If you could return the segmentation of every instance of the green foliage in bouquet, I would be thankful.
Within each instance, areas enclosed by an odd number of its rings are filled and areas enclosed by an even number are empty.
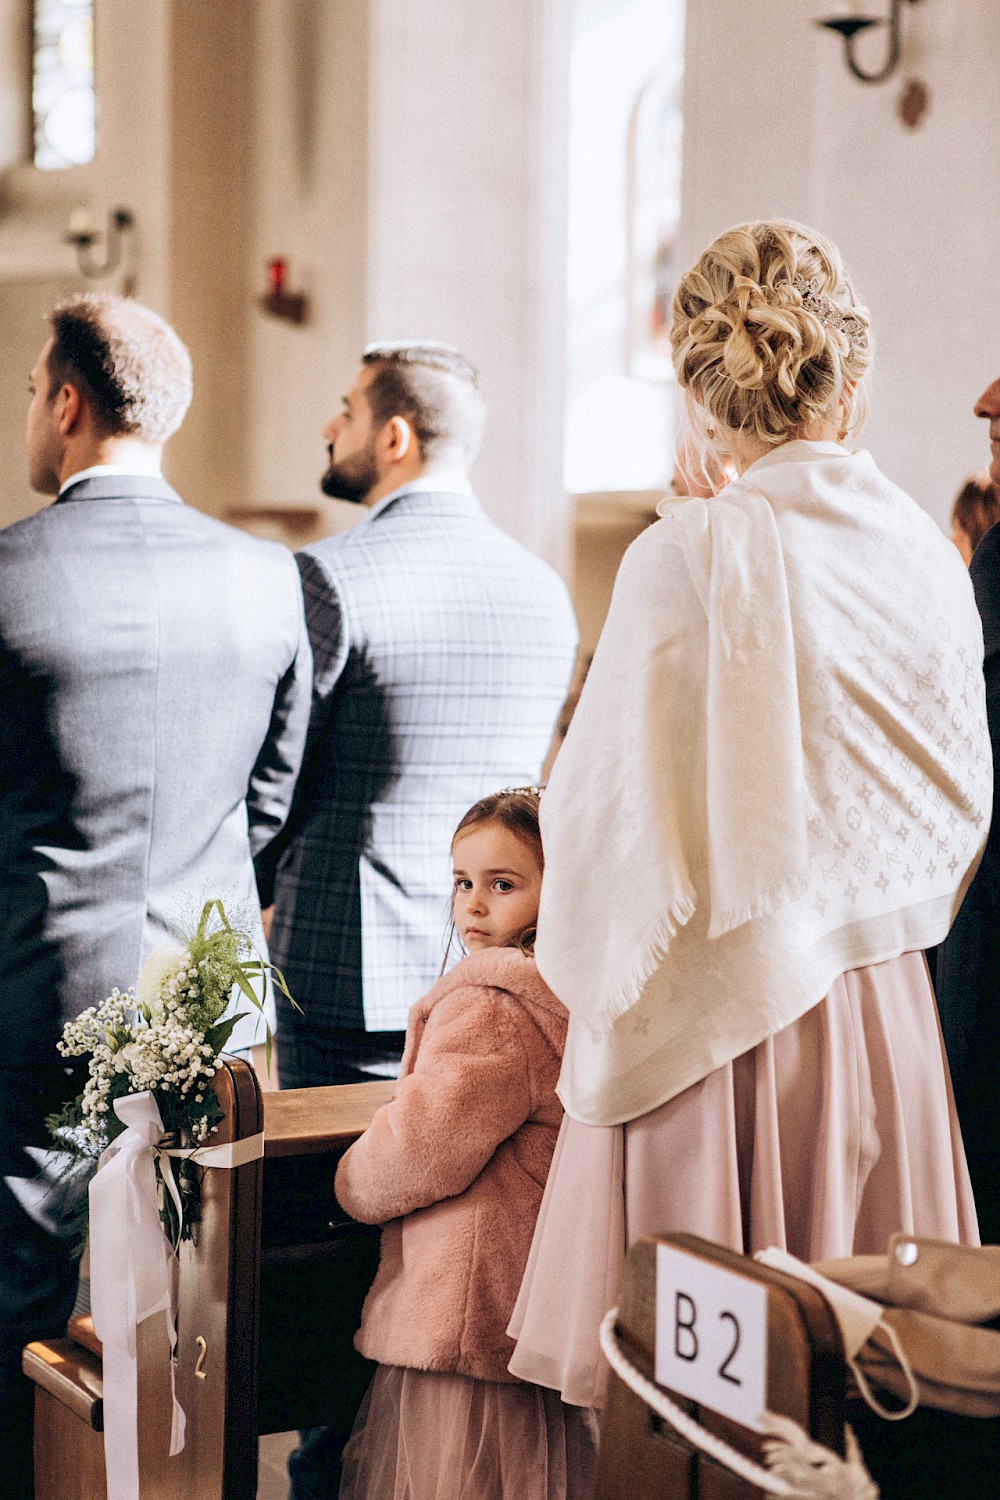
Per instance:
[[[222,1118],[211,1083],[221,1054],[244,1010],[223,1018],[235,990],[264,1018],[267,1062],[270,1067],[272,1037],[255,984],[264,989],[268,971],[275,986],[295,1005],[281,972],[261,958],[248,935],[233,928],[220,900],[206,901],[193,933],[183,936],[183,946],[160,948],[151,953],[140,975],[137,989],[113,990],[109,997],[66,1024],[58,1049],[65,1057],[89,1056],[88,1080],[81,1094],[46,1122],[54,1141],[77,1162],[96,1159],[126,1127],[114,1111],[115,1099],[149,1090],[156,1100],[165,1131],[155,1158],[160,1191],[160,1216],[173,1245],[190,1236],[198,1217],[201,1169],[184,1158],[165,1155],[164,1151],[196,1149],[206,1143]],[[162,1174],[172,1172],[183,1210],[183,1219]]]

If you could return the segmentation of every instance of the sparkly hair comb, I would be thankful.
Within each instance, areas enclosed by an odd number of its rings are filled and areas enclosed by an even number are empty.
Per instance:
[[[818,278],[808,279],[798,274],[794,279],[792,285],[801,295],[803,306],[819,318],[823,324],[846,334],[848,338],[860,340],[866,337],[867,331],[865,323],[858,317],[848,313],[844,313],[822,289]]]
[[[540,798],[544,790],[544,784],[538,785],[511,787],[506,787],[499,789],[497,795],[502,795],[525,794]]]

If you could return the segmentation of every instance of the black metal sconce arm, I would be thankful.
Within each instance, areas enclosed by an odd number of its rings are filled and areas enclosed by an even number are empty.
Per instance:
[[[118,207],[109,212],[103,259],[97,259],[92,252],[100,237],[98,231],[90,227],[73,229],[72,225],[66,236],[66,241],[75,247],[79,268],[85,277],[95,279],[108,275],[116,270],[121,261],[125,237],[133,227],[134,221],[132,213],[124,208]]]
[[[852,17],[821,20],[816,23],[841,35],[844,39],[847,64],[851,73],[862,82],[879,83],[888,79],[898,66],[901,54],[901,8],[904,3],[915,4],[918,0],[891,0],[891,10],[888,21],[877,17]],[[872,27],[887,25],[889,29],[889,42],[886,60],[882,68],[874,71],[866,71],[857,62],[854,53],[854,38],[860,33]]]

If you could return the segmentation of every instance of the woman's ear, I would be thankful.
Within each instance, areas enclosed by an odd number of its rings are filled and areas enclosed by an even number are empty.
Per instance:
[[[842,442],[847,436],[850,430],[850,409],[857,387],[857,381],[845,381],[838,406],[838,441]]]

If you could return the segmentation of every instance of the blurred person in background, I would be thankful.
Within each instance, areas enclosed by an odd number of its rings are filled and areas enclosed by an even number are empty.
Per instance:
[[[965,486],[955,505],[955,518],[969,534],[970,573],[983,626],[987,714],[994,764],[993,818],[983,858],[948,937],[938,950],[936,978],[938,1003],[984,1243],[1000,1243],[1000,1115],[997,1108],[997,1081],[1000,1071],[1000,810],[997,806],[1000,772],[997,761],[1000,744],[1000,530],[995,527],[996,486],[1000,486],[1000,377],[983,392],[973,410],[988,423],[992,457],[989,473],[975,480],[981,495],[991,481],[992,499],[962,501],[974,481]],[[971,529],[976,520],[982,520],[985,535],[974,538]]]
[[[968,567],[971,563],[973,554],[983,537],[1000,519],[1000,495],[988,472],[984,470],[973,474],[965,481],[954,502],[951,520],[952,528],[951,539]]]

